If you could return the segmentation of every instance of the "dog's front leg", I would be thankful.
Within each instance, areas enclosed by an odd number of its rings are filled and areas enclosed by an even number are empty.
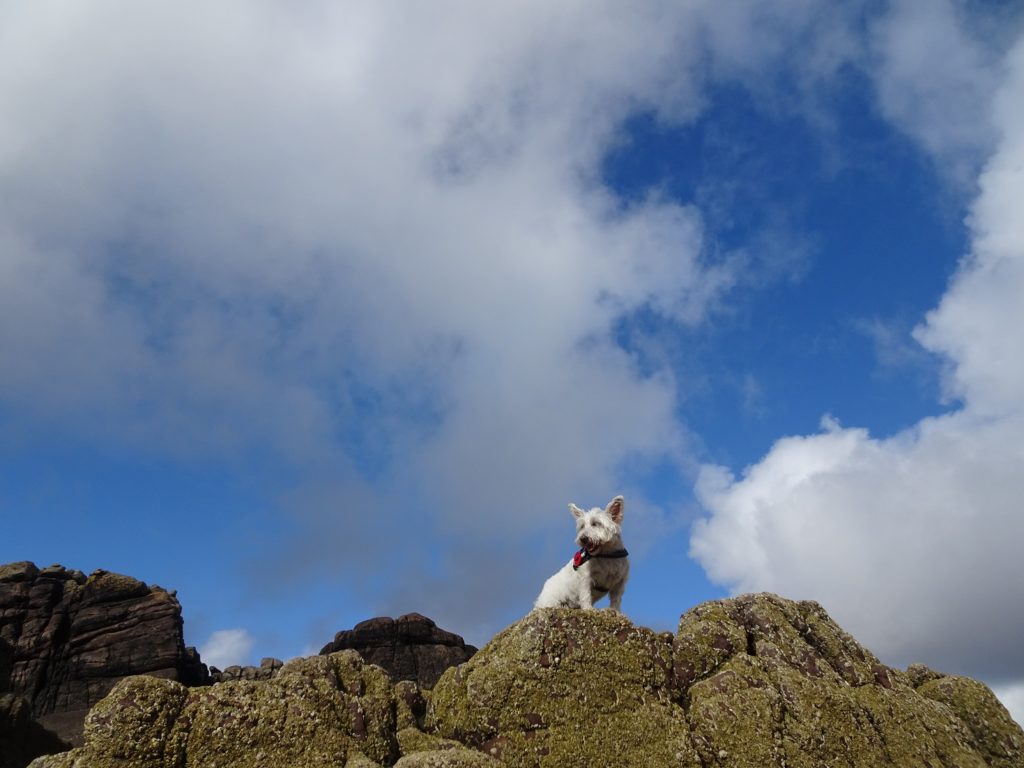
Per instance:
[[[611,589],[609,593],[610,603],[610,610],[621,614],[621,603],[624,591],[624,583]]]
[[[586,578],[578,579],[578,584],[579,588],[578,597],[580,608],[586,610],[593,608],[593,600],[590,580]]]

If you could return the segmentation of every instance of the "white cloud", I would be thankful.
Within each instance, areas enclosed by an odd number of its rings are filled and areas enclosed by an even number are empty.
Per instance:
[[[671,421],[672,388],[669,379],[646,379],[607,341],[611,320],[646,303],[681,322],[696,322],[730,279],[700,265],[700,217],[691,209],[656,199],[624,211],[603,191],[592,170],[622,117],[637,106],[688,102],[688,79],[668,77],[687,55],[654,7],[525,4],[415,8],[384,3],[312,4],[290,11],[276,3],[156,4],[145,7],[101,1],[86,14],[48,4],[4,8],[0,87],[0,191],[11,203],[1,217],[0,358],[18,363],[0,383],[0,397],[34,415],[153,449],[216,455],[266,444],[297,463],[328,466],[332,475],[351,458],[335,439],[367,411],[361,395],[374,392],[374,421],[382,439],[484,465],[482,444],[511,444],[513,424],[526,454],[561,432],[578,434],[578,464],[603,473],[625,454],[663,449],[631,422]],[[596,434],[595,408],[618,416]],[[582,389],[578,409],[560,404]],[[523,467],[507,466],[505,483]]]
[[[83,6],[41,1],[0,4],[0,114],[0,401],[18,418],[4,427],[31,436],[41,424],[158,454],[192,457],[270,455],[299,476],[300,488],[281,499],[306,534],[293,550],[281,543],[259,570],[272,580],[275,561],[371,566],[375,584],[421,564],[374,566],[373,556],[397,545],[409,556],[423,535],[444,541],[457,567],[417,583],[432,598],[475,574],[517,566],[516,547],[484,552],[498,522],[503,543],[559,522],[567,500],[593,505],[623,489],[625,461],[686,460],[686,434],[676,418],[676,384],[668,371],[646,372],[610,338],[613,323],[645,306],[680,324],[698,324],[735,283],[737,265],[708,265],[700,211],[656,196],[627,208],[600,184],[600,163],[628,115],[651,110],[663,121],[686,121],[700,112],[710,76],[770,87],[773,72],[795,67],[801,87],[810,90],[858,53],[849,10],[825,12],[808,0],[770,4],[562,2],[404,4],[377,2],[283,4],[273,0],[139,4],[102,0]],[[461,610],[492,610],[496,595],[483,587]],[[525,572],[501,588],[519,597],[537,579]],[[954,333],[943,331],[933,347],[958,344]]]
[[[201,659],[208,666],[216,667],[222,670],[233,665],[245,665],[251,663],[250,655],[256,642],[247,630],[238,628],[215,631],[199,649]]]
[[[667,371],[650,376],[610,338],[615,319],[646,306],[677,323],[698,324],[735,281],[735,265],[706,265],[700,212],[657,195],[627,208],[600,184],[600,163],[627,116],[649,110],[665,121],[689,120],[703,108],[704,62],[720,61],[722,77],[760,78],[759,63],[789,55],[791,28],[814,42],[831,22],[801,0],[722,19],[718,4],[602,3],[371,3],[187,2],[138,4],[101,0],[83,8],[56,1],[0,4],[0,313],[0,399],[18,418],[6,427],[15,443],[37,433],[39,424],[160,455],[221,458],[271,455],[303,476],[284,504],[337,500],[296,512],[310,533],[301,545],[316,552],[339,516],[351,550],[376,552],[395,527],[381,518],[412,516],[471,559],[498,518],[511,538],[554,523],[569,498],[590,505],[622,489],[619,469],[626,460],[681,460],[686,436],[675,418],[675,384]],[[364,480],[367,460],[385,477]]]
[[[872,26],[877,86],[880,104],[885,115],[921,142],[927,150],[942,157],[942,166],[962,181],[970,181],[979,162],[991,148],[993,137],[989,106],[999,78],[997,49],[991,35],[978,35],[965,22],[970,16],[963,4],[952,0],[897,0]]]
[[[0,294],[0,400],[16,418],[4,427],[13,445],[48,430],[151,454],[280,463],[301,487],[280,497],[295,523],[258,568],[264,576],[297,560],[312,568],[372,567],[374,590],[384,589],[392,569],[369,558],[392,545],[396,529],[422,527],[471,567],[500,519],[509,542],[558,521],[569,498],[589,505],[620,490],[619,467],[627,460],[680,457],[685,437],[675,418],[675,387],[670,374],[648,375],[610,339],[614,320],[645,305],[677,323],[697,324],[734,281],[729,268],[704,264],[701,217],[695,209],[656,197],[625,207],[601,185],[599,163],[628,114],[647,108],[666,120],[688,118],[700,108],[701,81],[689,72],[698,55],[684,10],[614,3],[398,4],[368,3],[189,2],[138,4],[101,0],[86,11],[63,2],[0,5]],[[423,539],[405,534],[398,544],[412,560]]]
[[[1024,678],[1017,640],[1024,632],[1024,616],[1016,607],[1024,602],[1024,573],[1019,566],[1019,549],[1024,533],[1019,499],[1024,498],[1024,367],[1016,331],[1024,325],[1024,225],[1019,214],[1024,189],[1024,48],[1023,41],[1006,57],[1005,72],[990,113],[1001,139],[979,180],[980,192],[970,216],[972,247],[939,305],[916,331],[917,340],[947,362],[947,392],[963,406],[884,440],[828,420],[820,434],[780,439],[761,461],[736,478],[721,468],[706,467],[697,491],[709,514],[692,532],[691,551],[713,579],[737,591],[768,590],[821,600],[841,623],[881,656],[897,663],[923,661],[946,671],[973,674],[1000,685]]]
[[[1024,684],[1015,684],[1017,685],[997,686],[993,689],[994,692],[1008,710],[1012,718],[1019,724],[1024,723]]]

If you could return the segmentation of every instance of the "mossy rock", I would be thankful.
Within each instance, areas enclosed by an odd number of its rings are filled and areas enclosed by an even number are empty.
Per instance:
[[[398,731],[397,736],[400,755],[405,756],[418,752],[429,751],[440,751],[464,747],[460,742],[425,733],[414,727],[406,727]]]
[[[619,613],[555,608],[537,610],[499,634],[469,661],[446,672],[433,690],[427,724],[439,734],[489,753],[509,766],[549,766],[590,768],[595,765],[636,766],[698,766],[683,710],[672,703],[672,638],[635,625]]]
[[[394,688],[397,705],[397,727],[401,729],[409,727],[419,728],[423,727],[429,692],[421,689],[415,681],[404,680],[396,683]]]
[[[905,672],[887,667],[834,623],[820,605],[760,593],[703,604],[683,614],[676,635],[633,626],[623,615],[598,610],[546,609],[535,611],[502,632],[467,663],[447,671],[432,692],[390,682],[384,672],[350,651],[291,662],[270,682],[240,681],[190,690],[170,681],[136,677],[122,682],[88,715],[85,748],[37,759],[32,768],[215,768],[451,768],[484,766],[586,768],[601,766],[657,768],[1024,768],[1024,733],[984,685],[914,665]]]
[[[85,748],[43,764],[37,768],[323,768],[345,765],[350,754],[360,753],[379,763],[391,765],[398,757],[395,723],[396,703],[390,678],[379,668],[365,664],[354,650],[302,659],[286,664],[272,681],[238,681],[189,690],[174,682],[145,677],[123,679],[88,715],[85,726]]]
[[[943,685],[948,679],[917,665],[907,673],[887,667],[833,622],[821,606],[812,602],[792,602],[767,593],[702,604],[682,617],[675,642],[673,680],[687,714],[695,745],[705,766],[816,768],[824,765],[862,768],[935,766],[1021,768],[1020,731],[985,686],[973,681]]]
[[[1024,737],[1020,728],[1011,718],[1004,706],[986,686],[969,678],[954,676],[942,676],[926,682],[917,689],[919,694],[948,708],[966,727],[970,734],[970,741],[975,750],[986,758],[987,764],[994,768],[1021,768],[1024,764]]]
[[[29,764],[29,768],[82,768],[102,768],[100,761],[94,762],[89,762],[81,747],[65,752],[37,757]]]
[[[380,764],[373,761],[360,752],[351,752],[343,768],[381,768]]]
[[[502,763],[477,751],[460,747],[455,749],[448,749],[418,752],[402,758],[396,763],[395,768],[501,768]]]

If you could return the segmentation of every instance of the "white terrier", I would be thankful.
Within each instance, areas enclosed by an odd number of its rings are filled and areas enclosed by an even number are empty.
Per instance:
[[[610,595],[610,608],[615,611],[620,611],[622,597],[629,572],[628,553],[622,545],[621,528],[624,511],[624,498],[618,495],[603,510],[597,507],[585,512],[573,503],[568,506],[576,521],[576,542],[580,549],[572,560],[547,580],[534,604],[534,608],[561,607],[591,609],[594,603],[606,594]]]

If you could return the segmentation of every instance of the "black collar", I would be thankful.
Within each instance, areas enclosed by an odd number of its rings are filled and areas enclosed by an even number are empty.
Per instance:
[[[624,548],[611,552],[592,555],[584,549],[580,549],[574,556],[573,561],[573,569],[576,570],[586,562],[593,558],[623,558],[628,557],[628,551]]]

